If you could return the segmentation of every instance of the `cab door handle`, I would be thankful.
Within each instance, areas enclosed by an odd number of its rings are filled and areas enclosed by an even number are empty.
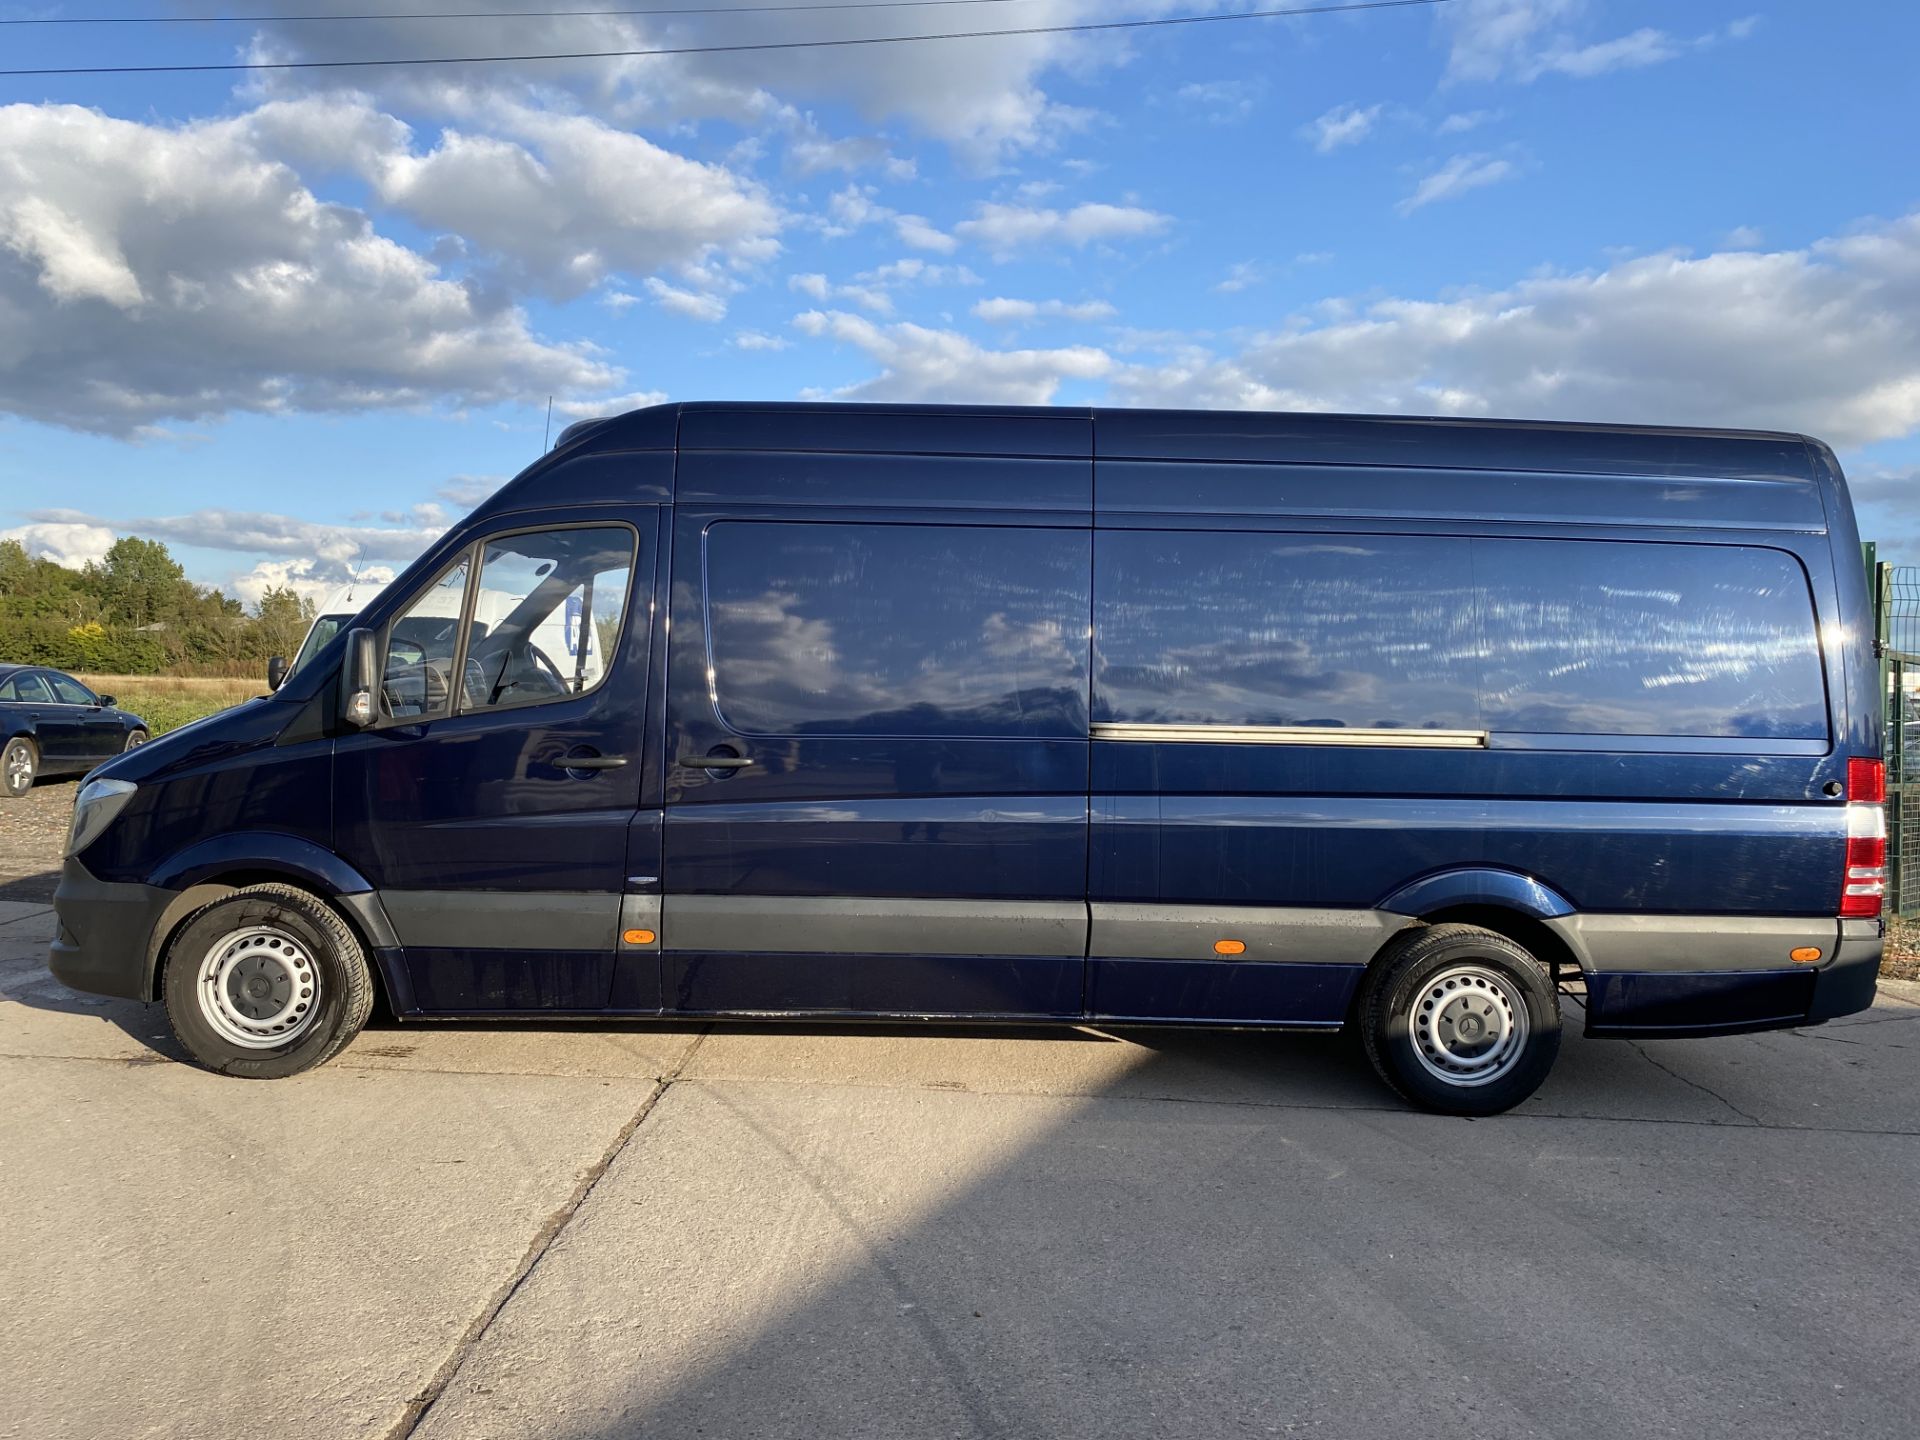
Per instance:
[[[560,762],[561,768],[572,770],[594,771],[609,770],[625,767],[629,762],[626,757],[614,756],[568,756]]]
[[[684,768],[707,770],[729,770],[745,768],[755,763],[749,756],[700,756],[682,757],[675,763]]]

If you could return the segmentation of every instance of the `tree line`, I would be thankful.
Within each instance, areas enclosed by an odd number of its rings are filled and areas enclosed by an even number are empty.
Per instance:
[[[0,662],[37,663],[68,670],[118,674],[257,674],[271,655],[293,656],[314,616],[314,606],[290,588],[268,588],[251,612],[239,599],[189,581],[163,542],[128,536],[116,540],[103,559],[75,570],[42,556],[31,556],[17,539],[0,541]]]

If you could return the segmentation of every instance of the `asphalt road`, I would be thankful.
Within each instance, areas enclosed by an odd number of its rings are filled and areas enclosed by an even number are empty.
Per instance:
[[[0,903],[0,1431],[24,1437],[536,1437],[1100,1437],[1903,1437],[1920,1434],[1913,1328],[1920,1305],[1920,987],[1820,1030],[1704,1042],[1568,1042],[1547,1088],[1515,1115],[1470,1123],[1402,1111],[1338,1041],[1234,1035],[638,1027],[376,1028],[325,1070],[279,1083],[222,1080],[176,1062],[158,1010],[73,995],[44,972],[48,909],[16,899]]]

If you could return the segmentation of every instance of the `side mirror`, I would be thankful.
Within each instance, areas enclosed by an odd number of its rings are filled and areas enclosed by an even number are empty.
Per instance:
[[[377,713],[375,699],[378,659],[375,631],[357,627],[348,633],[341,679],[341,721],[354,728],[364,728],[373,723]]]
[[[103,695],[98,697],[98,706],[101,708],[113,708],[116,704],[116,698],[111,695]]]
[[[266,679],[270,691],[277,691],[283,683],[286,676],[288,666],[285,657],[276,655],[269,658],[267,662]]]

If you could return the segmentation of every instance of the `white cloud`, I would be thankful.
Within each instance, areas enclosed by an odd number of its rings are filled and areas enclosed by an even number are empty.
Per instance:
[[[1412,194],[1401,201],[1396,207],[1403,216],[1429,204],[1455,198],[1469,191],[1497,183],[1513,176],[1516,172],[1512,162],[1483,155],[1455,156],[1439,169],[1423,178]]]
[[[980,277],[967,267],[936,264],[917,257],[907,257],[857,274],[850,283],[835,283],[817,272],[789,276],[788,288],[821,303],[836,299],[849,300],[874,314],[891,315],[895,308],[894,291],[907,286],[973,285],[981,284]]]
[[[495,104],[484,117],[492,134],[447,127],[431,150],[418,150],[406,125],[376,111],[364,97],[334,96],[268,104],[248,120],[263,140],[297,156],[328,157],[365,178],[383,204],[432,229],[450,232],[517,282],[562,300],[583,293],[611,274],[643,275],[660,269],[697,264],[716,253],[764,259],[783,221],[780,212],[755,184],[722,166],[691,160],[589,116],[560,114],[523,105]]]
[[[1451,81],[1491,81],[1513,72],[1527,70],[1548,36],[1561,24],[1572,19],[1584,9],[1583,0],[1453,0],[1436,16],[1436,23],[1451,41],[1447,77]]]
[[[1312,142],[1318,153],[1327,154],[1341,147],[1358,143],[1370,134],[1384,109],[1384,104],[1375,104],[1364,108],[1351,104],[1344,104],[1327,111],[1302,128],[1300,133]]]
[[[726,317],[728,307],[726,300],[718,296],[693,292],[672,286],[656,277],[649,277],[645,282],[645,288],[661,308],[678,315],[706,323],[716,323]]]
[[[1443,136],[1466,133],[1501,118],[1501,111],[1481,109],[1448,114],[1438,125],[1437,132]]]
[[[958,246],[958,241],[923,217],[911,214],[900,214],[892,218],[900,241],[912,248],[950,255]]]
[[[1577,78],[1589,78],[1620,69],[1644,68],[1678,58],[1686,46],[1666,32],[1648,26],[1623,36],[1574,49],[1553,51],[1538,57],[1529,71],[1530,76],[1554,71]]]
[[[260,561],[247,571],[234,574],[222,588],[242,600],[250,607],[257,607],[267,590],[289,588],[317,606],[325,603],[335,591],[351,581],[356,583],[355,597],[363,603],[358,585],[365,585],[367,597],[378,587],[388,584],[399,572],[399,567],[391,565],[348,565],[334,562],[298,559]]]
[[[1268,266],[1261,262],[1245,261],[1232,264],[1224,278],[1213,286],[1215,293],[1228,294],[1239,293],[1265,283],[1271,273]]]
[[[1743,250],[1758,249],[1764,242],[1764,234],[1758,228],[1749,226],[1739,226],[1728,232],[1724,240],[1725,246],[1730,249]]]
[[[1066,70],[1080,76],[1125,62],[1131,51],[1122,37],[1038,33],[961,43],[838,48],[553,62],[517,71],[512,67],[284,73],[258,77],[266,94],[307,93],[346,86],[370,87],[416,111],[471,116],[493,104],[541,95],[555,106],[667,129],[685,122],[716,118],[752,129],[779,122],[799,133],[790,155],[797,167],[822,170],[883,161],[878,150],[814,134],[803,107],[818,101],[882,124],[895,122],[950,146],[969,168],[989,169],[1013,152],[1046,150],[1086,121],[1085,113],[1052,99],[1045,87],[1049,75]],[[700,41],[822,40],[874,35],[890,24],[898,34],[940,28],[925,11],[876,16],[859,10],[702,16],[502,16],[464,20],[458,28],[460,48],[471,53],[580,52],[641,49]],[[446,48],[448,27],[417,19],[349,26],[281,19],[260,22],[249,52],[256,59],[349,59],[368,54],[423,54]],[[1222,8],[1226,0],[1028,0],[1019,7],[1023,26]],[[314,14],[312,0],[265,0],[252,8]]]
[[[637,391],[616,395],[558,401],[555,405],[556,414],[565,416],[569,421],[608,417],[664,403],[670,398],[664,391]]]
[[[378,526],[350,523],[334,524],[277,513],[205,509],[186,514],[116,520],[70,511],[43,511],[29,516],[31,523],[0,533],[0,538],[21,538],[31,553],[45,554],[70,567],[102,559],[117,535],[134,534],[176,546],[266,557],[228,579],[222,587],[253,606],[268,588],[289,586],[312,600],[355,577],[382,585],[445,532],[448,517],[437,503],[423,502],[391,517],[399,522]]]
[[[1064,379],[1101,379],[1114,369],[1112,358],[1099,348],[1082,346],[1054,349],[992,350],[960,334],[903,323],[883,326],[850,313],[810,311],[795,317],[794,325],[805,335],[852,345],[880,366],[876,376],[835,392],[838,397],[879,401],[937,401],[1044,405],[1050,403]]]
[[[1253,408],[1480,414],[1647,423],[1707,424],[1808,431],[1844,448],[1911,435],[1920,425],[1920,213],[1797,251],[1638,256],[1597,272],[1526,279],[1498,291],[1439,301],[1393,298],[1358,305],[1337,301],[1224,357],[1190,346],[1158,366],[1138,365],[1115,377],[1116,393],[1132,403]]]
[[[1026,249],[1064,246],[1081,249],[1095,243],[1160,234],[1172,223],[1170,217],[1141,207],[1088,203],[1067,210],[989,203],[980,206],[975,217],[954,227],[961,238],[983,245],[998,258]]]
[[[88,520],[65,520],[49,519],[1,530],[0,539],[19,541],[30,556],[48,558],[65,567],[77,569],[89,563],[101,563],[118,536],[111,527]]]
[[[775,352],[790,348],[791,342],[783,337],[775,336],[755,331],[741,331],[734,336],[731,343],[738,349],[753,352]]]
[[[246,117],[168,127],[118,120],[73,105],[0,106],[0,412],[74,428],[129,436],[166,418],[200,418],[236,411],[353,411],[448,401],[469,405],[608,386],[618,372],[584,348],[540,341],[519,309],[448,279],[432,261],[377,232],[362,211],[318,200],[288,166],[262,153]]]
[[[903,213],[876,201],[877,189],[871,186],[849,186],[831,196],[825,216],[815,222],[824,234],[831,238],[841,237],[867,225],[891,224],[900,240],[911,248],[950,254],[959,243],[923,216]]]
[[[835,170],[850,172],[878,168],[894,179],[911,179],[915,171],[913,162],[895,157],[887,143],[877,136],[854,136],[830,138],[819,132],[808,117],[800,122],[799,131],[787,146],[787,161],[802,177]]]
[[[1514,79],[1526,83],[1551,74],[1586,79],[1617,71],[1662,64],[1692,52],[1747,38],[1757,25],[1757,17],[1747,17],[1696,36],[1684,37],[1650,26],[1613,38],[1588,42],[1577,35],[1576,26],[1591,8],[1582,0],[1454,0],[1438,14],[1437,23],[1451,39],[1447,79],[1456,82]]]
[[[980,276],[968,267],[932,263],[917,257],[907,257],[880,266],[856,276],[857,280],[872,284],[892,286],[911,284],[934,285],[977,285],[982,283]]]
[[[978,301],[971,309],[975,316],[990,323],[1004,325],[1019,325],[1043,318],[1090,322],[1111,319],[1118,313],[1114,306],[1104,301],[1070,302],[1054,299],[1039,302],[1018,299],[995,298]]]
[[[1176,97],[1186,104],[1202,111],[1211,122],[1221,124],[1241,121],[1250,117],[1257,103],[1265,92],[1265,84],[1258,80],[1218,80],[1185,84],[1176,91]]]

